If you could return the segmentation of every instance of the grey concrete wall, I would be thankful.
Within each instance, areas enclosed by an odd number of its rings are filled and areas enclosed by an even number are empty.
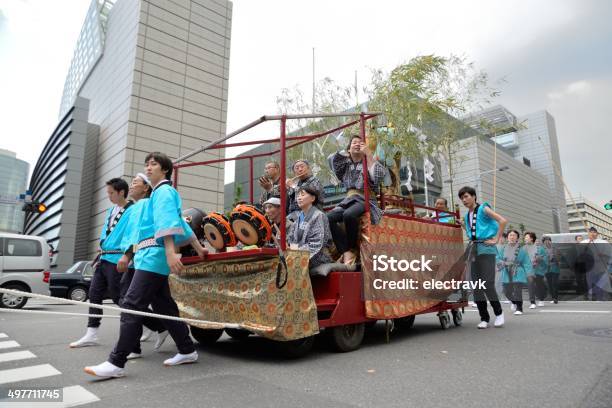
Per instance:
[[[493,173],[484,174],[478,179],[479,173],[508,165],[509,170],[497,173],[495,201],[495,210],[505,217],[511,225],[518,229],[520,223],[524,224],[527,231],[532,231],[541,236],[541,234],[553,232],[553,214],[546,212],[550,198],[547,179],[542,175],[515,159],[505,151],[498,148],[496,166],[494,166],[494,146],[492,142],[480,137],[466,140],[456,154],[457,159],[453,164],[455,172],[454,183],[454,202],[460,202],[457,197],[457,192],[462,186],[467,185],[474,187],[477,191],[479,203],[487,201],[493,206]],[[449,183],[444,183],[444,196],[449,197]],[[448,180],[448,173],[443,165],[444,178]],[[465,213],[465,208],[461,207],[461,213]]]

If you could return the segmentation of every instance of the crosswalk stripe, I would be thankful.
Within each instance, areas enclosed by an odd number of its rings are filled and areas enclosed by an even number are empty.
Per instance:
[[[29,351],[18,351],[16,352],[0,353],[0,363],[25,359],[34,358],[37,356],[35,355]]]
[[[0,333],[0,338],[8,338],[8,335],[4,333]]]
[[[0,373],[0,384],[4,384],[9,383],[34,379],[57,375],[62,373],[49,364],[39,365],[13,369],[1,370]]]
[[[68,387],[63,387],[63,395],[64,405],[67,407],[71,407],[90,403],[95,402],[101,400],[96,395],[90,392],[81,386],[72,386]]]
[[[11,348],[20,347],[19,343],[18,343],[15,341],[3,341],[1,342],[0,343],[0,349],[6,349]]]
[[[49,401],[41,402],[36,402],[35,404],[37,408],[62,408],[73,407],[100,401],[98,397],[81,386],[71,386],[67,387],[63,387],[62,401],[54,402]],[[32,408],[33,404],[32,402],[17,402],[4,400],[0,400],[1,407],[12,408]]]

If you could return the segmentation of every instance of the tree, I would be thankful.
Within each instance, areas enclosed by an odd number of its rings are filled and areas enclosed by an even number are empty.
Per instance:
[[[409,160],[421,159],[425,155],[444,159],[451,180],[450,191],[452,208],[454,202],[452,181],[454,174],[452,163],[457,159],[453,154],[463,147],[460,142],[465,136],[475,132],[459,119],[467,113],[491,103],[491,99],[499,95],[499,91],[489,86],[488,75],[483,71],[477,70],[473,63],[466,61],[465,57],[454,56],[446,57],[429,55],[415,57],[405,64],[398,66],[387,75],[380,71],[374,71],[372,85],[369,91],[370,99],[368,110],[384,112],[386,122],[372,130],[376,140],[386,155],[395,158],[392,173],[395,173],[393,189],[399,195],[399,168],[402,155]]]
[[[354,87],[344,86],[327,77],[317,83],[315,89],[315,107],[304,101],[304,94],[298,86],[282,89],[280,96],[276,98],[279,113],[295,114],[318,113],[336,113],[351,110],[359,110],[359,106],[356,106],[356,91]],[[321,181],[324,185],[333,179],[331,171],[327,162],[327,157],[339,149],[344,149],[344,138],[339,136],[341,131],[331,135],[308,142],[287,151],[287,157],[288,163],[292,163],[296,160],[301,158],[309,160],[313,172]],[[316,119],[300,119],[287,121],[287,131],[291,136],[304,135],[325,131],[339,126],[348,121],[347,117],[331,117]],[[357,128],[349,128],[341,132],[345,135],[358,131]]]

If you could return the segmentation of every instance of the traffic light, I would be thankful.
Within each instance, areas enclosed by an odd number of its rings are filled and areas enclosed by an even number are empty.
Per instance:
[[[612,199],[611,201],[605,204],[604,207],[607,210],[612,210]]]
[[[43,213],[47,210],[47,208],[46,204],[35,201],[33,201],[29,203],[25,203],[22,208],[23,211],[27,212],[38,213],[38,214]]]

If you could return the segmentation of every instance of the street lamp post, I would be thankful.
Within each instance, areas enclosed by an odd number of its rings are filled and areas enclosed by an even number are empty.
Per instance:
[[[473,180],[478,183],[477,187],[477,191],[479,195],[480,194],[482,190],[481,184],[482,176],[486,174],[497,172],[501,172],[509,170],[511,168],[508,166],[503,166],[496,168],[478,173]],[[450,179],[447,179],[442,182],[445,183],[450,183],[454,180]]]

